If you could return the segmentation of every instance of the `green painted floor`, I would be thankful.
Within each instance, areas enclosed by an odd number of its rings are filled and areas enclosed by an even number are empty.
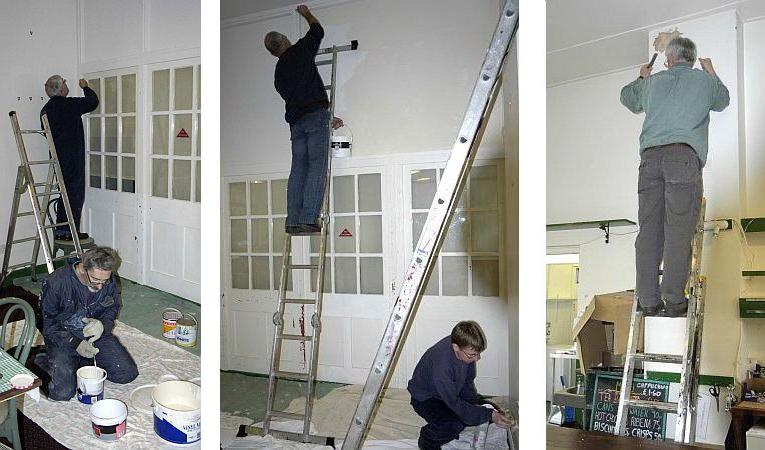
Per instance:
[[[262,421],[265,415],[268,379],[266,376],[236,372],[221,371],[220,384],[220,402],[222,411],[237,416],[250,418],[256,423]],[[274,408],[278,410],[285,410],[293,399],[302,397],[305,384],[295,381],[284,380],[278,382]],[[316,385],[316,399],[321,398],[333,390],[345,384],[324,382],[318,381]]]
[[[200,305],[179,297],[150,287],[138,284],[122,278],[122,293],[121,297],[122,307],[117,319],[147,334],[162,339],[162,311],[168,307],[173,307],[185,313],[192,313],[199,321],[200,317]],[[39,295],[41,290],[41,283],[44,275],[40,274],[36,283],[28,276],[13,278],[13,284]],[[197,332],[197,343],[195,347],[181,347],[196,355],[200,355],[200,343],[201,335],[199,326]]]

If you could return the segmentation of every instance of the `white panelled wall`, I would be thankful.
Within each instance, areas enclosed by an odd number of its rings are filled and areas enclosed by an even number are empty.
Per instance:
[[[547,87],[547,108],[547,223],[560,223],[625,218],[636,221],[637,209],[638,139],[643,116],[632,114],[619,103],[620,88],[637,77],[639,60],[635,66],[619,71]],[[765,202],[762,195],[763,162],[765,158],[760,120],[764,101],[761,83],[763,51],[760,43],[765,27],[763,19],[743,23],[732,10],[647,31],[646,61],[654,51],[651,45],[656,33],[676,28],[697,43],[699,56],[711,58],[717,72],[731,92],[731,104],[723,113],[711,113],[709,157],[704,172],[705,196],[707,200],[707,219],[721,218],[760,217],[765,215]],[[702,374],[742,378],[741,358],[745,363],[746,354],[765,355],[762,345],[765,327],[738,319],[738,299],[744,288],[741,269],[764,267],[762,240],[748,233],[746,242],[738,230],[724,231],[718,236],[706,232],[702,271],[707,277],[706,310],[701,367]],[[611,228],[611,241],[606,245],[601,232],[548,232],[548,254],[563,248],[580,252],[579,311],[590,295],[634,288],[634,243],[637,227]],[[723,412],[717,413],[713,405],[697,433],[698,441],[722,444],[730,415]],[[650,339],[651,331],[667,324],[647,321],[646,351],[670,353],[667,344],[683,342],[684,328],[679,327],[660,343]],[[663,70],[660,57],[653,70]],[[652,367],[665,372],[667,367]],[[709,397],[702,386],[701,395]]]
[[[333,161],[334,189],[332,198],[335,212],[327,262],[319,372],[320,380],[363,384],[377,349],[420,223],[424,199],[429,206],[440,167],[444,166],[500,11],[494,2],[469,5],[459,1],[385,2],[355,0],[319,3],[311,9],[327,31],[321,47],[358,40],[360,50],[339,54],[337,113],[353,131],[353,157]],[[223,215],[223,327],[222,369],[267,373],[270,355],[284,219],[283,203],[283,181],[289,172],[290,148],[288,125],[283,120],[284,106],[273,86],[274,58],[262,46],[263,35],[276,29],[294,41],[308,28],[294,12],[278,10],[227,20],[221,24],[221,103],[227,105],[221,115]],[[392,378],[392,386],[404,388],[420,356],[460,320],[476,319],[487,333],[489,344],[478,366],[478,388],[482,393],[506,395],[511,392],[510,359],[517,359],[517,349],[509,350],[508,268],[506,227],[505,134],[508,121],[504,100],[496,103],[475,164],[471,186],[463,195],[465,209],[455,215],[450,236],[417,315]],[[306,333],[310,333],[310,310],[288,312],[286,323],[299,329],[304,316]],[[285,348],[285,359],[297,369],[303,364],[302,348]],[[291,287],[302,296],[311,297],[311,281],[297,277]],[[304,259],[310,258],[310,243],[294,241],[292,254]],[[379,173],[380,188],[362,183],[362,177]],[[355,194],[358,200],[353,213],[338,204],[351,204]],[[270,210],[257,206],[256,197],[269,204]],[[359,235],[339,237],[345,228]]]

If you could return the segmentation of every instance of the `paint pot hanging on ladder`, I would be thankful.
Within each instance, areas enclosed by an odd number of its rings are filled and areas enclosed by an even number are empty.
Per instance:
[[[183,317],[177,320],[175,331],[176,344],[185,347],[192,347],[196,345],[197,329],[198,322],[192,314],[184,314]]]
[[[338,129],[333,131],[331,138],[332,158],[343,158],[351,156],[352,143],[353,139],[351,130],[346,124]]]
[[[170,339],[175,339],[176,337],[175,329],[177,320],[182,318],[183,316],[180,310],[173,308],[166,308],[162,314],[162,325],[163,337]]]

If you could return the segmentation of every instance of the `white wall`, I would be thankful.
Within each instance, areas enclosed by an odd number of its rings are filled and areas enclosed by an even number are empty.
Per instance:
[[[441,1],[431,0],[415,2],[358,0],[327,7],[316,7],[314,13],[327,31],[321,47],[346,44],[353,39],[359,40],[359,50],[339,55],[336,115],[343,118],[354,132],[354,155],[374,155],[451,149],[479,67],[497,19],[495,2],[482,2],[481,6],[456,0]],[[276,29],[294,40],[306,31],[304,21],[295,15],[265,18],[256,22],[229,26],[224,21],[221,39],[221,101],[225,106],[221,116],[222,154],[221,164],[224,176],[236,164],[287,164],[290,158],[288,127],[283,119],[284,109],[283,102],[273,88],[273,71],[276,61],[262,46],[263,35]],[[502,154],[502,104],[497,102],[481,148]]]
[[[3,2],[3,9],[0,15],[0,36],[5,44],[0,47],[0,78],[5,81],[0,87],[0,108],[2,112],[0,130],[0,237],[3,247],[6,238],[19,158],[17,150],[6,112],[17,110],[21,128],[40,128],[39,111],[47,101],[43,85],[50,75],[59,74],[68,80],[72,95],[82,95],[77,85],[77,1],[42,0],[34,2]],[[41,137],[28,135],[25,140],[28,152],[34,159],[45,159],[47,155],[47,146]],[[11,264],[30,259],[31,245],[22,244],[14,247]],[[32,236],[23,232],[34,228],[33,217],[20,218],[17,227],[17,237]],[[28,210],[29,203],[26,197],[22,203],[24,210]],[[56,15],[50,14],[55,9]]]
[[[761,81],[762,75],[765,71],[765,48],[760,44],[765,41],[765,19],[744,24],[744,67],[745,81],[744,86],[746,97],[744,105],[746,112],[746,170],[747,194],[746,216],[751,217],[760,217],[765,216],[765,185],[765,129],[762,125],[765,121],[765,87]]]

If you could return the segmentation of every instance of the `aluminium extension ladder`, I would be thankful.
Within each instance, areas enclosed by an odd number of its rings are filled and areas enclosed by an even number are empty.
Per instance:
[[[686,340],[687,339],[685,355],[639,353],[637,349],[643,316],[642,311],[637,308],[637,297],[633,302],[629,334],[614,434],[625,435],[629,406],[652,409],[677,414],[674,441],[694,444],[696,431],[696,416],[704,311],[704,304],[706,281],[700,272],[703,245],[704,223],[706,200],[702,199],[700,211],[692,243],[691,268],[687,285],[688,301]],[[681,388],[677,402],[660,402],[632,399],[631,395],[634,375],[633,371],[636,360],[677,364],[681,366],[680,382]]]
[[[408,266],[388,323],[342,446],[343,450],[360,449],[370,424],[373,412],[380,399],[382,390],[394,368],[393,362],[403,346],[406,333],[414,319],[414,313],[422,295],[426,279],[438,257],[439,250],[448,229],[449,222],[477,151],[482,129],[488,121],[492,100],[498,91],[497,87],[505,61],[516,32],[518,23],[518,0],[505,0],[499,19],[473,91],[458,135],[434,198],[411,260]]]
[[[48,118],[44,113],[41,118],[43,129],[25,130],[20,129],[16,111],[10,111],[9,115],[21,163],[18,167],[7,238],[3,260],[2,273],[0,273],[0,285],[11,271],[30,266],[33,277],[41,246],[49,274],[54,270],[54,261],[72,258],[72,254],[55,257],[47,231],[57,227],[68,226],[72,236],[75,251],[78,257],[82,257],[82,249],[75,225]],[[30,161],[23,138],[24,134],[39,134],[46,139],[50,159]],[[31,260],[10,266],[11,249],[14,245],[34,241]],[[48,219],[47,206],[53,195],[59,195],[65,209],[67,222],[55,223],[55,218]],[[35,216],[36,235],[14,239],[18,217]],[[48,166],[47,177],[45,183],[35,183],[32,166]],[[22,196],[27,193],[31,203],[31,211],[19,211]]]
[[[331,132],[335,105],[337,54],[344,51],[357,50],[358,42],[354,40],[348,45],[330,47],[318,50],[317,55],[331,55],[330,59],[316,60],[316,66],[331,65],[331,82],[323,87],[329,92],[329,116],[328,127],[329,131],[326,144],[328,151],[324,194],[320,217],[322,230],[317,233],[298,233],[293,236],[314,236],[319,238],[319,251],[317,264],[293,264],[291,256],[292,240],[290,235],[286,236],[284,245],[277,310],[272,317],[275,327],[270,365],[266,411],[262,429],[250,426],[249,431],[263,435],[270,434],[275,437],[294,441],[334,446],[334,438],[311,435],[310,430],[312,411],[315,394],[314,390],[318,366],[318,355],[320,343],[321,318],[324,284],[325,259],[330,218],[329,210],[332,152]],[[303,394],[305,401],[303,414],[274,410],[277,382],[281,379],[301,381],[305,384]],[[286,340],[298,341],[304,350],[306,342],[311,342],[311,350],[308,357],[306,373],[280,370],[282,342]],[[300,305],[304,312],[305,306],[313,306],[314,310],[310,322],[312,329],[310,335],[284,333],[284,319],[285,307],[289,304]],[[315,270],[315,291],[314,298],[287,298],[287,285],[293,270]],[[294,433],[271,429],[271,423],[273,418],[282,418],[303,421],[303,433]],[[245,436],[248,428],[241,425],[238,436]]]

